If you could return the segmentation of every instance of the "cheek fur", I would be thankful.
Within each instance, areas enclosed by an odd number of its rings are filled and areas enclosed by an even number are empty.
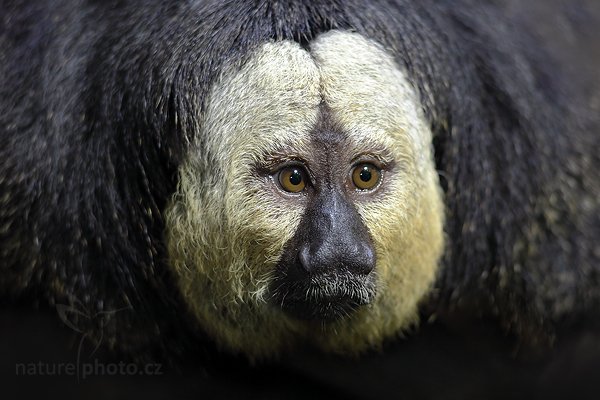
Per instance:
[[[358,352],[381,343],[382,339],[396,335],[416,322],[418,305],[431,289],[442,253],[444,240],[443,235],[444,208],[431,147],[431,133],[422,113],[419,101],[407,78],[397,67],[392,59],[376,44],[356,34],[332,31],[317,38],[311,50],[321,69],[325,99],[344,128],[359,140],[371,140],[375,138],[393,152],[396,163],[395,172],[388,177],[386,190],[375,201],[357,202],[359,212],[369,230],[375,245],[378,260],[376,268],[379,285],[375,302],[349,319],[341,321],[330,329],[338,335],[323,335],[317,341],[320,347],[329,351]]]
[[[266,295],[271,276],[285,244],[297,229],[302,210],[288,207],[265,189],[265,181],[249,170],[257,161],[255,156],[267,152],[271,143],[279,143],[292,138],[302,147],[302,134],[307,132],[316,119],[319,101],[317,71],[309,55],[296,44],[282,41],[278,45],[267,43],[241,69],[225,72],[213,89],[199,131],[198,140],[193,144],[188,159],[180,168],[178,189],[166,213],[168,252],[182,293],[203,329],[225,348],[243,351],[251,357],[277,353],[289,340],[289,320],[268,304]]]
[[[299,223],[304,211],[303,207],[297,203],[283,201],[274,193],[270,187],[272,183],[256,177],[234,172],[237,168],[248,164],[242,161],[238,166],[236,162],[232,167],[233,176],[239,176],[230,182],[225,200],[225,207],[228,223],[229,233],[236,244],[240,253],[245,252],[248,262],[248,268],[254,277],[261,277],[261,283],[259,290],[264,291],[267,287],[267,281],[280,257],[287,242],[299,228]],[[247,271],[237,271],[236,274],[243,276]]]
[[[441,191],[437,184],[432,164],[431,171],[419,185],[412,185],[413,192],[396,187],[396,192],[389,193],[389,198],[375,203],[359,205],[359,211],[371,234],[378,256],[376,269],[378,284],[377,295],[373,303],[360,310],[350,318],[327,327],[322,335],[314,337],[315,344],[323,350],[343,354],[359,354],[367,349],[380,346],[383,340],[400,334],[418,322],[417,307],[419,303],[429,292],[434,281],[444,246],[443,225],[443,204]],[[404,181],[404,185],[411,186],[408,182]]]
[[[195,175],[190,171],[182,170],[178,193],[166,213],[168,251],[172,266],[178,279],[179,287],[191,311],[195,315],[203,329],[221,345],[229,349],[243,351],[250,357],[264,357],[279,351],[286,345],[287,320],[271,310],[264,296],[273,266],[271,262],[277,257],[276,253],[283,244],[276,244],[283,239],[270,236],[267,229],[275,226],[248,224],[248,218],[269,218],[260,214],[260,207],[252,197],[244,198],[235,197],[235,191],[222,193],[208,190],[198,190],[198,185],[189,177]],[[229,207],[234,205],[231,198],[237,198],[236,207]]]

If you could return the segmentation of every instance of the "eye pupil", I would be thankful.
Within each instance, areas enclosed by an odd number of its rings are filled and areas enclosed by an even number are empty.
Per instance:
[[[369,167],[368,166],[364,166],[360,172],[360,179],[364,182],[369,182],[372,178],[372,174]]]
[[[295,186],[301,184],[302,180],[302,175],[299,171],[295,169],[290,175],[289,180],[290,183]]]

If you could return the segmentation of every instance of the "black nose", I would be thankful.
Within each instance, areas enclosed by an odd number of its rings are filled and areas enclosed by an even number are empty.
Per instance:
[[[280,262],[276,269],[277,273],[272,286],[274,302],[286,312],[293,316],[303,319],[316,319],[322,321],[336,320],[349,314],[359,307],[370,303],[376,294],[376,274],[371,272],[376,268],[376,253],[370,233],[353,203],[347,197],[343,191],[321,189],[315,191],[316,198],[309,203],[296,234],[287,245]]]
[[[299,251],[299,255],[300,264],[307,273],[312,274],[323,273],[329,271],[333,271],[346,270],[354,274],[367,275],[374,269],[376,260],[374,252],[370,244],[359,238],[342,238],[346,240],[336,242],[335,240],[327,240],[316,246],[308,244],[302,245]]]
[[[314,274],[346,271],[353,274],[367,275],[375,268],[376,258],[370,235],[355,207],[341,194],[337,192],[330,192],[329,194],[320,198],[314,205],[312,209],[307,211],[308,219],[298,250],[298,256],[302,269],[305,273]]]

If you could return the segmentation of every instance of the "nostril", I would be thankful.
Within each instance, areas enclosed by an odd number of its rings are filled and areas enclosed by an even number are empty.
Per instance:
[[[361,275],[367,275],[375,268],[376,260],[375,252],[370,244],[361,242],[350,244],[341,242],[331,243],[331,241],[326,241],[315,251],[309,243],[302,244],[298,251],[298,257],[301,270],[310,275],[320,273],[331,272],[344,269],[351,273]]]
[[[307,244],[303,244],[299,252],[299,255],[300,263],[305,271],[307,272],[311,272],[311,260],[309,247]]]
[[[376,260],[375,253],[372,247],[366,244],[362,244],[355,250],[357,250],[353,258],[354,262],[351,263],[352,268],[353,272],[359,274],[368,275],[375,268]]]
[[[369,273],[375,268],[376,260],[374,249],[370,246],[365,246],[365,274]]]

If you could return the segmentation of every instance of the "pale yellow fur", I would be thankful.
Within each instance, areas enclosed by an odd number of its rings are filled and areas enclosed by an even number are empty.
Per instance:
[[[166,212],[169,255],[183,295],[204,329],[224,348],[245,353],[252,358],[275,355],[296,342],[305,341],[330,352],[355,354],[380,344],[415,323],[417,306],[431,288],[443,247],[443,204],[432,157],[431,136],[417,97],[405,74],[379,45],[354,33],[332,31],[312,41],[309,52],[292,42],[265,43],[240,69],[226,70],[215,84],[187,159],[180,168],[178,189]],[[334,117],[355,141],[383,146],[393,155],[396,166],[393,174],[385,175],[387,191],[375,201],[356,202],[357,207],[372,236],[377,254],[378,291],[375,300],[349,317],[333,323],[315,326],[289,317],[268,301],[268,290],[276,264],[286,243],[298,229],[303,210],[302,202],[285,202],[270,188],[271,182],[255,173],[251,167],[284,144],[296,154],[305,154],[310,151],[311,139],[309,133],[317,122],[322,102],[326,104]]]

